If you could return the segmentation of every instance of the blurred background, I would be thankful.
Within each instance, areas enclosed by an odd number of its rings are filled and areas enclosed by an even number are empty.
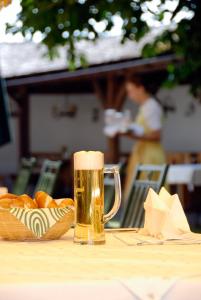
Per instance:
[[[99,150],[104,152],[107,163],[126,162],[136,141],[118,133],[111,137],[104,133],[105,119],[105,110],[114,109],[118,112],[129,112],[133,121],[138,112],[138,104],[129,100],[125,84],[127,77],[133,75],[145,78],[163,109],[163,123],[161,142],[166,154],[166,163],[172,166],[176,164],[178,168],[171,171],[167,180],[170,188],[180,194],[185,208],[194,227],[199,227],[201,223],[201,188],[201,139],[200,135],[201,119],[201,41],[201,6],[199,1],[160,0],[144,1],[130,0],[120,1],[106,0],[100,1],[78,0],[61,0],[37,1],[19,0],[7,1],[0,1],[0,75],[1,79],[0,118],[0,184],[12,190],[23,157],[35,157],[37,161],[30,184],[35,185],[44,160],[59,160],[63,162],[59,177],[59,182],[55,193],[62,197],[67,194],[72,197],[72,153],[81,150]]]

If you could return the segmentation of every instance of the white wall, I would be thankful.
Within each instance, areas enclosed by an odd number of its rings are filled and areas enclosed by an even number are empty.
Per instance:
[[[176,109],[175,113],[169,113],[167,119],[166,117],[164,125],[163,142],[164,146],[166,150],[171,151],[197,152],[201,152],[201,104],[192,97],[189,93],[189,86],[181,86],[171,90],[161,90],[158,97],[170,103],[175,105]],[[189,106],[193,103],[195,111],[188,116]]]
[[[69,96],[63,95],[36,95],[31,97],[31,133],[31,150],[34,152],[59,152],[62,146],[67,146],[70,152],[72,152],[83,149],[99,149],[103,151],[106,149],[106,139],[102,133],[103,121],[103,115],[99,101],[92,95],[73,95]],[[195,112],[190,116],[186,116],[189,106],[192,101],[192,98],[189,93],[187,86],[181,86],[171,90],[161,90],[159,94],[160,99],[174,105],[177,110],[173,113],[169,113],[165,120],[164,125],[163,143],[167,151],[197,151],[201,152],[201,136],[200,132],[201,124],[201,105],[195,102]],[[14,135],[14,142],[4,147],[0,148],[0,174],[4,173],[15,172],[17,165],[17,159],[18,155],[17,148],[17,121],[13,119],[12,124]],[[57,104],[61,109],[66,107],[70,103],[76,104],[79,109],[75,118],[66,117],[55,119],[52,113],[52,107]],[[131,150],[133,143],[127,139],[121,138],[121,150],[127,152]],[[92,110],[97,107],[100,111],[100,119],[96,122],[92,122]],[[128,108],[132,110],[133,118],[137,111],[137,107],[128,100],[125,104],[124,108]]]
[[[31,150],[34,152],[59,152],[64,145],[67,146],[70,152],[82,149],[95,149],[105,150],[106,146],[106,140],[102,133],[103,121],[102,112],[100,104],[93,95],[55,96],[50,95],[42,96],[39,95],[31,97]],[[76,104],[78,108],[77,114],[74,118],[64,117],[57,119],[52,115],[52,108],[56,105],[62,109],[65,109],[67,105],[72,103]],[[100,116],[99,121],[95,122],[92,121],[92,112],[94,108],[98,108],[100,111]]]
[[[104,124],[103,119],[103,112],[100,103],[93,95],[89,94],[90,95],[74,95],[68,96],[64,95],[60,96],[44,95],[31,96],[31,109],[32,113],[31,122],[31,150],[34,152],[40,151],[49,152],[56,152],[60,151],[62,146],[67,146],[70,152],[72,152],[83,149],[98,149],[103,151],[107,148],[106,139],[103,133],[103,128]],[[56,105],[62,108],[71,103],[76,104],[78,108],[78,112],[75,118],[68,118],[64,117],[59,119],[55,119],[52,114],[52,107]],[[131,149],[133,142],[126,138],[121,138],[121,150],[127,153]],[[123,109],[130,109],[134,118],[137,111],[137,106],[130,101],[127,101]],[[100,113],[98,122],[92,122],[92,112],[93,108],[98,108]]]

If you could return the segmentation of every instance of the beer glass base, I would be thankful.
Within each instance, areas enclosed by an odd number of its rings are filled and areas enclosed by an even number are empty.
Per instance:
[[[82,224],[78,224],[75,226],[74,239],[74,243],[90,245],[98,245],[105,244],[105,238],[104,227],[102,224],[101,232],[98,232],[93,230],[91,225]]]
[[[101,241],[88,241],[84,240],[86,241],[78,239],[74,239],[74,243],[82,245],[101,245],[105,244],[105,240]]]

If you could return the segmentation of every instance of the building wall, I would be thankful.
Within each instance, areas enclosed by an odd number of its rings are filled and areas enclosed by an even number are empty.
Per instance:
[[[189,86],[183,87],[178,87],[173,90],[162,90],[159,94],[159,98],[166,99],[166,102],[175,105],[176,109],[175,113],[169,113],[165,120],[164,127],[163,138],[163,142],[164,146],[167,151],[201,152],[201,136],[200,132],[201,126],[201,104],[192,97],[189,93]],[[194,108],[192,112],[191,109],[192,103]]]
[[[106,139],[102,133],[103,121],[103,113],[99,101],[92,95],[35,95],[30,98],[31,104],[31,118],[30,122],[31,130],[31,150],[34,152],[57,152],[61,151],[62,146],[67,146],[70,153],[82,149],[99,149],[103,151],[106,149],[107,145]],[[160,90],[159,97],[161,100],[175,106],[176,111],[167,115],[164,121],[163,143],[166,151],[190,151],[201,152],[201,140],[200,136],[201,118],[201,105],[193,101],[195,110],[192,114],[190,106],[192,102],[192,98],[188,91],[188,86],[180,86],[172,90]],[[18,161],[18,152],[17,148],[18,140],[17,128],[18,124],[16,119],[12,119],[12,125],[14,136],[13,143],[9,145],[5,146],[0,149],[0,174],[12,172],[16,172]],[[52,112],[55,105],[61,110],[65,110],[69,104],[75,104],[78,108],[77,115],[73,118],[68,117],[56,118]],[[124,152],[130,152],[133,143],[125,138],[121,138],[121,150]],[[125,104],[124,109],[132,109],[133,118],[137,111],[137,107],[129,100]],[[99,120],[93,121],[94,109],[99,109]]]
[[[42,96],[31,96],[31,150],[34,152],[59,152],[63,146],[67,146],[70,153],[81,149],[98,149],[105,150],[106,146],[106,140],[102,133],[103,119],[103,113],[99,101],[92,95],[75,95],[67,96],[69,95],[55,96],[50,95]],[[74,118],[68,117],[64,117],[58,118],[54,117],[52,110],[56,106],[61,110],[65,110],[71,104],[75,104],[78,108],[76,116]],[[93,111],[96,107],[100,113],[98,122],[93,122]]]

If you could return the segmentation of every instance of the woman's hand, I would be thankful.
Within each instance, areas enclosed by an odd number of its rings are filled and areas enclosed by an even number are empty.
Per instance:
[[[159,142],[161,139],[161,130],[156,130],[154,131],[153,131],[149,133],[148,133],[141,137],[142,139],[142,140],[154,142]]]

